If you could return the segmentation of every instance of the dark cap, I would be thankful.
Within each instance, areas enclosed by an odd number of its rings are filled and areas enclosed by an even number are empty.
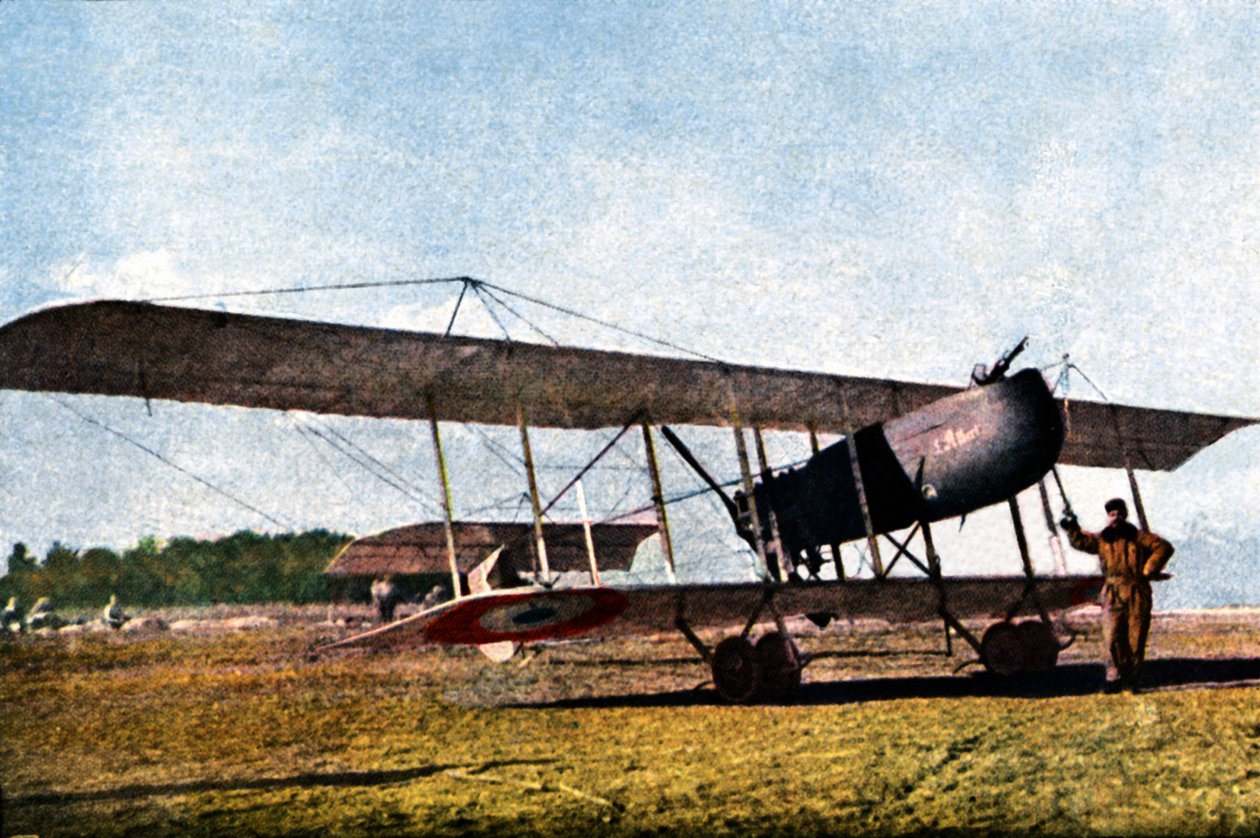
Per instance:
[[[1106,512],[1121,511],[1127,513],[1127,505],[1124,499],[1118,498],[1113,498],[1105,503],[1104,508]]]

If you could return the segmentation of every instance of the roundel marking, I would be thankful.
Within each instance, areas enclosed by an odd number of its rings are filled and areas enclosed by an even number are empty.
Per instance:
[[[535,625],[555,616],[557,613],[557,609],[550,607],[533,605],[527,610],[513,615],[511,619],[513,624],[521,626],[530,626]]]
[[[508,640],[521,642],[578,635],[616,619],[626,608],[629,602],[622,593],[605,587],[523,593],[505,593],[472,599],[439,616],[425,628],[425,636],[429,641],[451,644],[485,644]]]

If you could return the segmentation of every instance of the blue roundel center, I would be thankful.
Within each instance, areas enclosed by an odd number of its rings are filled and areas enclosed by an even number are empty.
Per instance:
[[[527,626],[536,624],[552,618],[557,614],[557,610],[552,606],[532,605],[530,608],[515,615],[511,618],[513,623],[518,626]]]

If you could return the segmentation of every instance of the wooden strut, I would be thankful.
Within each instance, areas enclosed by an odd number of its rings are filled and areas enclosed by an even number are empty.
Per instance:
[[[1062,576],[1067,575],[1067,567],[1062,543],[1051,507],[1048,490],[1044,478],[1038,482],[1042,510],[1049,533],[1048,539],[1054,558],[1056,576]]]
[[[1138,517],[1140,527],[1142,531],[1146,532],[1150,531],[1149,525],[1145,509],[1134,470],[1127,462],[1127,452],[1126,454],[1126,471],[1133,499],[1136,513]]]
[[[538,580],[541,584],[548,585],[551,581],[542,523],[542,513],[527,425],[523,411],[518,408],[518,419],[533,515],[535,541],[539,575]]]
[[[698,652],[705,663],[712,664],[712,652],[707,646],[695,633],[685,618],[685,592],[679,591],[677,595],[675,621],[675,626]]]
[[[1006,618],[1008,622],[1016,616],[1026,600],[1031,598],[1043,622],[1048,624],[1052,622],[1036,590],[1036,579],[1021,515],[1016,495],[1007,499],[1026,580],[1024,590],[1020,597],[1007,612]]]
[[[459,599],[463,595],[458,568],[453,531],[453,506],[450,485],[436,415],[431,395],[427,399],[427,405],[430,416],[431,431],[438,473],[442,491],[444,514],[444,529],[452,585],[453,599]]]
[[[760,519],[755,500],[754,487],[748,455],[747,448],[737,410],[732,406],[732,422],[743,487],[749,511],[755,545],[760,564],[757,574],[760,578],[763,573],[773,575],[767,560],[765,548],[761,533]]]
[[[842,581],[846,578],[840,550],[840,544],[833,542],[828,545],[831,553],[837,576],[837,579]],[[812,454],[816,455],[820,453],[820,446],[818,436],[815,428],[812,424],[809,428],[809,436]]]
[[[871,517],[867,498],[864,487],[854,434],[850,433],[845,436],[848,450],[850,463],[853,474],[855,487],[866,532],[868,545],[871,553],[873,568],[877,579],[885,579],[886,575]]]
[[[939,597],[938,612],[945,625],[946,651],[949,656],[953,656],[953,646],[950,630],[956,631],[978,654],[980,650],[980,643],[974,636],[948,609],[947,594],[942,573],[939,555],[936,551],[929,523],[925,519],[921,522],[930,575],[937,588]]]
[[[583,486],[580,480],[576,483],[576,494],[583,526],[584,534],[590,565],[592,584],[598,586],[602,585],[599,573],[591,527],[591,521],[587,507]]]
[[[1144,532],[1150,532],[1144,505],[1131,461],[1129,449],[1120,427],[1119,414],[1114,404],[1108,403],[1118,443],[1123,454],[1125,470],[1128,480],[1140,529]]]
[[[741,637],[747,637],[759,619],[762,611],[770,604],[773,598],[775,589],[771,586],[768,586],[764,589],[762,598],[750,616],[743,629],[740,634]]]
[[[650,424],[646,420],[642,422],[642,428],[646,454],[653,491],[653,499],[659,524],[662,545],[668,565],[669,579],[671,585],[677,581],[674,555],[662,485]]]
[[[785,553],[774,513],[771,509],[769,524],[771,539],[777,559],[778,570],[777,577],[780,581],[787,581],[793,568],[792,561]],[[754,424],[753,430],[755,446],[760,473],[764,482],[771,474],[766,454],[761,427]]]
[[[856,492],[863,520],[876,579],[885,579],[885,573],[877,539],[873,526],[867,497],[865,492],[854,432],[849,417],[850,415],[847,392],[843,387],[839,393],[842,403],[842,409],[846,425],[845,439]],[[894,399],[899,407],[899,399],[895,390]]]

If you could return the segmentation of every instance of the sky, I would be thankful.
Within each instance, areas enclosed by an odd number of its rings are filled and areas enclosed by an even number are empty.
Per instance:
[[[1027,334],[1027,362],[1048,367],[1068,354],[1093,383],[1073,377],[1068,395],[1156,407],[1260,417],[1260,351],[1252,334],[1260,261],[1260,10],[1247,4],[1129,3],[380,3],[44,4],[0,3],[0,321],[45,304],[98,297],[200,296],[187,304],[438,331],[451,320],[458,283],[223,298],[242,290],[471,276],[724,361],[955,384]],[[361,533],[437,516],[428,429],[412,424],[87,397],[0,393],[0,543],[128,546],[140,537],[320,526]],[[1180,606],[1260,603],[1259,432],[1238,432],[1171,474],[1141,475],[1153,528],[1182,543],[1167,601]],[[514,430],[449,427],[457,515],[522,515]],[[456,331],[664,353],[677,352],[513,298],[517,315],[467,298]],[[1018,569],[1004,508],[979,515],[941,547],[947,566],[978,573]],[[680,533],[698,576],[743,561],[710,498],[679,503]],[[631,444],[590,494],[597,515],[634,506],[643,452]],[[577,455],[599,448],[609,435],[540,436],[545,488],[560,489]],[[1123,474],[1071,469],[1066,483],[1088,526],[1103,499],[1127,490]],[[337,432],[410,481],[393,487],[329,442]],[[807,442],[772,438],[772,460],[803,457]],[[699,485],[678,463],[665,463],[675,494]],[[1050,561],[1044,525],[1033,540],[1041,567]],[[1022,499],[1026,520],[1040,521],[1036,492]],[[715,470],[731,477],[736,463],[729,449]],[[730,437],[697,435],[708,452]]]

